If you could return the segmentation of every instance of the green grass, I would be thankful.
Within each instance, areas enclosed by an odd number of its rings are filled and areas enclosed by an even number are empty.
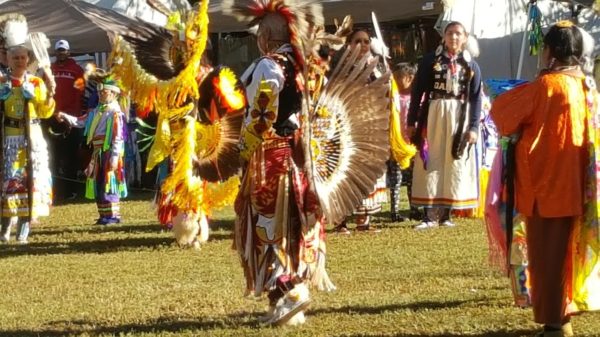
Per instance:
[[[219,213],[212,222],[211,240],[198,251],[180,249],[172,244],[171,233],[160,232],[150,201],[127,201],[122,204],[124,224],[107,227],[92,225],[96,215],[95,205],[90,203],[56,206],[49,217],[32,230],[30,244],[25,246],[13,244],[0,246],[0,336],[352,336],[532,336],[538,328],[531,320],[532,311],[513,307],[508,280],[488,268],[485,232],[480,220],[458,220],[459,227],[418,232],[412,230],[409,223],[389,223],[385,217],[375,219],[384,230],[378,234],[355,233],[350,236],[328,235],[328,271],[338,290],[332,293],[313,292],[313,302],[304,327],[262,328],[256,318],[264,312],[266,301],[243,297],[244,282],[238,260],[231,246],[232,210]],[[590,313],[573,318],[577,336],[600,336],[600,313]]]

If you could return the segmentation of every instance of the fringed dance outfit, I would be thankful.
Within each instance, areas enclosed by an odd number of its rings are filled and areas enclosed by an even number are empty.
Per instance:
[[[87,143],[92,145],[93,151],[91,160],[85,171],[87,176],[85,196],[89,199],[95,199],[99,214],[98,224],[120,223],[120,199],[127,196],[127,187],[123,161],[126,130],[125,117],[117,100],[108,103],[101,103],[87,115],[73,121],[73,126],[83,128]]]
[[[40,78],[26,74],[23,81],[14,79],[0,86],[0,101],[2,112],[2,130],[3,134],[2,145],[4,167],[2,177],[2,235],[7,241],[10,234],[10,226],[17,225],[17,240],[26,242],[29,232],[30,220],[49,215],[49,208],[52,203],[52,178],[49,170],[47,144],[42,134],[40,119],[51,117],[54,111],[54,100],[47,101],[47,91],[44,83]]]
[[[325,266],[325,250],[324,219],[334,224],[349,215],[372,190],[378,177],[384,174],[385,161],[389,154],[388,133],[389,113],[385,108],[390,73],[372,81],[367,81],[378,61],[359,56],[359,49],[347,50],[339,64],[366,64],[364,68],[339,67],[321,90],[311,89],[308,80],[314,49],[314,34],[324,22],[319,1],[242,0],[224,2],[224,10],[242,21],[261,26],[264,19],[277,14],[282,20],[280,28],[290,34],[281,36],[286,42],[272,40],[279,46],[251,65],[241,79],[246,84],[248,104],[240,144],[240,155],[247,162],[236,202],[235,244],[244,270],[247,292],[257,295],[268,292],[271,307],[264,321],[269,324],[302,324],[305,319],[304,312],[310,302],[308,284],[325,291],[335,289],[328,276]]]
[[[261,59],[250,68],[243,77],[247,82],[247,97],[250,105],[242,131],[242,156],[248,160],[235,206],[237,216],[235,234],[235,246],[242,259],[248,291],[258,296],[265,291],[273,294],[281,291],[279,282],[284,278],[292,279],[296,277],[307,280],[321,289],[334,289],[325,269],[325,248],[324,233],[319,202],[314,192],[310,187],[304,167],[303,151],[299,141],[299,114],[301,106],[301,94],[296,82],[295,60],[288,45],[283,47],[275,54]]]

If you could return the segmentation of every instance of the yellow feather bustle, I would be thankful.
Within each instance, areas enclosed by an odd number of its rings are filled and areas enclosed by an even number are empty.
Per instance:
[[[211,216],[212,211],[220,209],[233,204],[238,193],[240,181],[238,176],[234,176],[223,182],[215,183],[209,182],[205,184],[202,196],[201,206],[202,210],[207,216]]]
[[[182,118],[193,108],[193,104],[182,105],[190,98],[197,100],[199,96],[197,77],[202,69],[200,60],[205,50],[208,37],[208,0],[204,0],[197,13],[191,16],[185,26],[185,34],[191,41],[189,57],[183,70],[175,77],[167,81],[159,80],[154,76],[146,72],[139,63],[132,48],[121,38],[117,38],[111,57],[114,73],[118,73],[124,86],[128,88],[132,94],[131,99],[139,105],[142,109],[153,110],[158,114],[159,118],[155,142],[152,146],[146,168],[149,171],[170,155],[173,147],[169,144],[171,136],[168,125],[169,121]]]
[[[164,181],[162,188],[162,193],[173,193],[172,202],[178,209],[184,212],[193,211],[197,211],[198,206],[198,202],[202,197],[203,188],[202,190],[203,181],[198,177],[193,175],[193,164],[195,156],[196,141],[196,130],[195,125],[196,121],[193,117],[189,116],[184,119],[184,126],[181,132],[173,135],[172,146],[173,144],[171,156],[173,160],[173,170],[169,176]]]
[[[167,80],[160,80],[145,71],[137,60],[133,48],[122,39],[117,39],[111,57],[114,73],[118,73],[123,84],[132,94],[132,98],[142,109],[155,111],[158,116],[155,140],[149,154],[146,170],[150,170],[165,159],[171,157],[173,164],[173,170],[164,181],[161,189],[163,193],[172,195],[170,201],[183,214],[207,214],[216,209],[232,204],[237,194],[240,178],[233,177],[222,183],[207,183],[194,173],[194,161],[201,155],[214,150],[220,128],[219,122],[211,126],[200,125],[189,113],[195,108],[193,101],[197,101],[200,95],[197,77],[204,78],[201,59],[206,47],[208,35],[208,0],[203,0],[196,14],[191,15],[183,27],[179,22],[180,17],[172,17],[170,22],[173,29],[177,31],[185,28],[185,66],[174,78]],[[227,94],[228,104],[239,109],[245,102],[245,98],[235,97],[235,75],[231,72],[231,78],[226,76],[219,83]]]
[[[159,80],[154,76],[147,73],[139,64],[131,47],[121,38],[117,39],[111,57],[114,73],[118,73],[125,87],[129,88],[133,95],[132,99],[141,107],[154,110],[159,114],[165,114],[167,118],[171,119],[174,108],[179,107],[189,98],[198,99],[199,95],[198,84],[196,79],[201,69],[200,60],[205,50],[208,37],[208,0],[201,3],[198,13],[191,15],[186,25],[185,35],[194,39],[184,68],[176,77],[166,81]]]
[[[417,151],[415,146],[406,142],[402,134],[402,127],[400,117],[400,108],[396,103],[395,99],[393,99],[399,95],[399,90],[396,81],[392,77],[391,82],[391,94],[392,100],[391,104],[390,125],[390,145],[392,156],[398,163],[401,169],[409,168],[411,159],[416,155]]]
[[[149,152],[146,167],[147,172],[153,169],[157,165],[161,163],[164,159],[171,155],[171,152],[174,147],[175,140],[172,138],[175,133],[171,131],[170,120],[176,120],[184,118],[194,107],[192,102],[189,104],[180,108],[169,110],[171,117],[163,113],[158,114],[157,128],[154,142]]]
[[[238,192],[240,182],[238,176],[234,176],[223,182],[215,183],[206,182],[193,174],[194,158],[197,158],[197,153],[202,153],[214,146],[209,143],[215,135],[219,134],[218,129],[219,125],[205,125],[198,123],[192,116],[184,117],[185,123],[183,129],[173,135],[171,156],[173,160],[173,170],[163,183],[162,192],[167,193],[171,192],[171,201],[182,213],[191,214],[203,213],[210,217],[213,211],[233,204]],[[201,141],[201,138],[208,141]]]

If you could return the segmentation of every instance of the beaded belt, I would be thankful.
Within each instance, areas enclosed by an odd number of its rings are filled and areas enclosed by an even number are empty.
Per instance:
[[[15,128],[17,129],[24,128],[24,119],[14,118],[6,116],[5,117],[4,122],[4,126],[7,127]],[[33,119],[30,121],[30,125],[36,124],[40,124],[40,119]]]

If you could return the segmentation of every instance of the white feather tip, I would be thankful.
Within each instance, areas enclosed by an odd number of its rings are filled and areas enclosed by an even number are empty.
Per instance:
[[[467,40],[466,47],[465,49],[468,50],[472,57],[477,58],[480,54],[480,50],[479,45],[477,40],[474,36],[470,35],[469,35]]]
[[[6,21],[4,31],[5,44],[7,48],[25,44],[28,40],[28,26],[26,21],[21,19],[14,19]]]
[[[389,49],[385,44],[385,43],[377,38],[373,37],[372,39],[371,37],[371,50],[373,54],[389,58]]]

